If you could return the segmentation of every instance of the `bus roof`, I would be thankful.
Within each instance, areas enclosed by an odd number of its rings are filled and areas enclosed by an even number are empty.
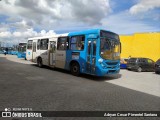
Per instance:
[[[28,42],[19,42],[19,44],[26,44]]]
[[[68,36],[73,35],[86,34],[96,34],[100,33],[100,30],[106,31],[109,32],[111,32],[103,29],[88,29],[88,30],[79,31],[75,32],[71,32],[67,35],[70,35]]]
[[[90,34],[96,34],[100,33],[100,30],[102,30],[108,32],[112,32],[107,30],[102,29],[87,29],[89,30],[84,30],[80,31],[72,32],[61,34],[57,34],[48,36],[44,36],[38,37],[28,38],[28,40],[40,39],[47,38],[51,38],[65,36],[70,36],[77,35]],[[113,31],[112,33],[114,33]]]
[[[63,36],[68,36],[68,33],[63,33],[65,34],[57,34],[48,36],[44,36],[38,37],[28,38],[28,40],[40,39],[47,38],[51,38]]]

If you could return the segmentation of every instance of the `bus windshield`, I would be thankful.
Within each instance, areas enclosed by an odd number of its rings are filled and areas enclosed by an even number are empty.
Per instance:
[[[113,33],[112,33],[107,37],[108,36],[104,36],[106,37],[102,36],[103,38],[100,39],[101,45],[100,50],[100,54],[103,59],[112,60],[116,60],[120,59],[120,43],[118,35],[117,35]],[[113,36],[110,35],[112,34]],[[108,32],[107,34],[109,34]]]

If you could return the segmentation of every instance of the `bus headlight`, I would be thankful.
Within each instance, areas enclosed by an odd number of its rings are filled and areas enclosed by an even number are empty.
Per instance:
[[[103,68],[105,68],[105,64],[103,63],[103,59],[99,58],[101,59],[98,59],[98,61],[102,67]]]
[[[100,58],[99,60],[98,58],[98,62],[101,63],[103,62],[103,59]]]

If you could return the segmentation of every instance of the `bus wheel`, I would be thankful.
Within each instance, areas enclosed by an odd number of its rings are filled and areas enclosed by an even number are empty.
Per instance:
[[[78,63],[77,62],[73,62],[71,65],[71,73],[76,76],[79,76],[80,72],[80,67]]]
[[[44,65],[42,63],[42,59],[40,58],[38,58],[37,63],[39,67],[42,67]]]

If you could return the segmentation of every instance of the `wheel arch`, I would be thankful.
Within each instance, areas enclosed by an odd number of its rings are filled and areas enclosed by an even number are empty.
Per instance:
[[[71,66],[73,63],[77,63],[81,69],[80,63],[76,60],[71,60],[69,64],[69,70],[71,70]]]
[[[37,62],[38,64],[38,60],[43,58],[40,56],[38,56],[37,58]]]
[[[70,72],[75,76],[79,76],[81,72],[81,67],[78,61],[74,60],[73,59],[70,63]]]

